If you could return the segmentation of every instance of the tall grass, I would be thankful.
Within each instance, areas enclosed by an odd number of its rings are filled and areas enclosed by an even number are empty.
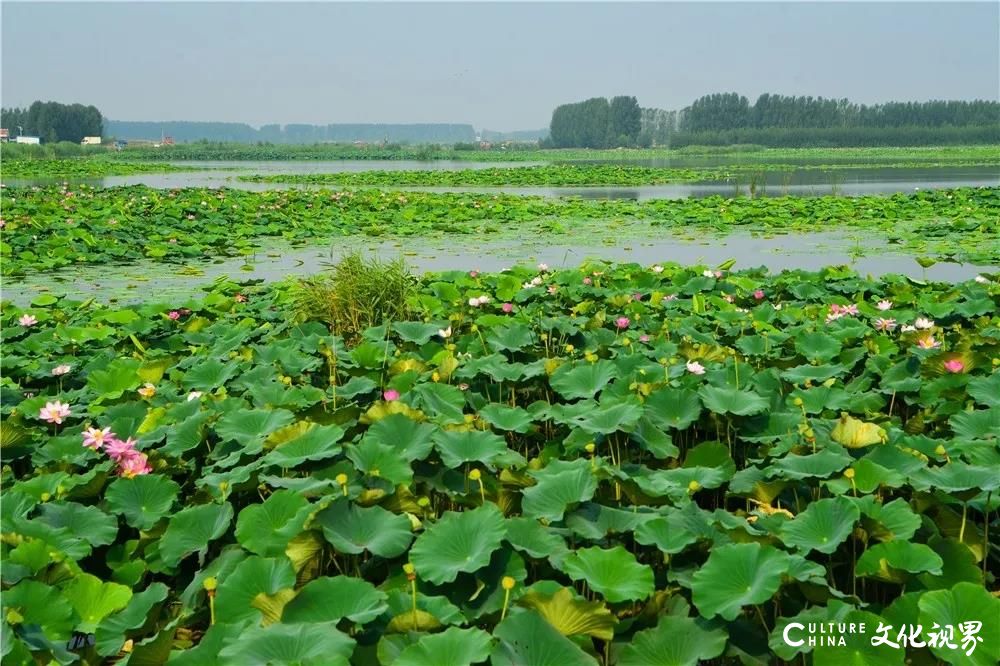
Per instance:
[[[412,311],[409,302],[415,291],[416,279],[402,259],[385,262],[375,257],[367,257],[358,251],[345,255],[325,273],[302,279],[296,291],[296,306],[300,317],[307,320],[319,320],[327,323],[333,333],[343,336],[347,342],[356,341],[365,329],[388,322],[407,320]]]

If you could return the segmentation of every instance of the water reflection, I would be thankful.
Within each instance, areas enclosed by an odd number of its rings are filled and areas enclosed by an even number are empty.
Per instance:
[[[186,270],[171,264],[141,262],[112,273],[100,267],[81,266],[71,270],[34,275],[22,280],[5,279],[4,298],[24,305],[40,292],[52,291],[76,296],[135,301],[151,298],[147,284],[155,280],[157,298],[174,299],[197,293],[201,287],[224,275],[236,280],[256,279],[272,281],[322,272],[346,251],[361,250],[385,258],[403,257],[417,272],[455,270],[499,271],[519,263],[545,262],[553,267],[576,266],[587,259],[634,262],[647,265],[665,262],[714,265],[736,258],[738,268],[766,266],[773,272],[789,269],[817,270],[828,265],[848,265],[861,274],[880,275],[893,272],[938,281],[962,281],[994,268],[964,264],[939,263],[925,270],[911,256],[889,253],[884,243],[859,234],[819,233],[764,237],[741,234],[695,240],[666,236],[656,231],[625,241],[609,239],[608,244],[561,242],[565,238],[534,236],[527,240],[491,239],[476,243],[465,241],[458,249],[452,239],[339,239],[327,246],[293,246],[271,241],[253,256],[192,265]]]

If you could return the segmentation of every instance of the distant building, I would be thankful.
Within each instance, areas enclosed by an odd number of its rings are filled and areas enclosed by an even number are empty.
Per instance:
[[[116,140],[114,143],[114,148],[117,150],[121,150],[125,148],[128,144],[128,142],[123,140]]]
[[[0,142],[9,142],[9,130],[5,128],[0,128]]]
[[[173,145],[175,144],[174,139],[170,136],[164,136],[161,143],[166,146],[169,145]]]
[[[99,136],[85,136],[81,142],[81,145],[101,145],[103,139]]]
[[[31,144],[36,145],[41,144],[40,137],[36,136],[22,136],[24,135],[16,137],[15,142],[21,144]]]

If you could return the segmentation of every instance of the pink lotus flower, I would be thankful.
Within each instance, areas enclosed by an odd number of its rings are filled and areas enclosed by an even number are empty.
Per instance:
[[[452,334],[452,329],[450,325],[445,329],[438,329],[437,335],[443,339],[449,338]]]
[[[51,371],[53,376],[61,376],[67,374],[72,370],[70,365],[63,364],[57,366]]]
[[[765,293],[762,289],[758,289],[753,292],[753,297],[757,300],[761,300],[765,298]]]
[[[128,455],[119,461],[118,472],[121,477],[126,478],[132,478],[136,476],[148,474],[152,471],[145,454],[134,451],[132,455]]]
[[[239,293],[234,296],[234,301],[242,303],[247,301],[247,297],[244,295],[240,293]]]
[[[123,441],[117,438],[111,439],[104,444],[105,453],[114,461],[119,462],[138,453],[135,450],[136,441],[130,437]]]
[[[582,281],[584,285],[592,285],[593,281],[590,277],[584,277]]]
[[[538,266],[538,270],[541,272],[545,272],[549,270],[549,266],[545,263],[539,263]]]
[[[187,396],[187,401],[197,400],[201,398],[203,394],[201,391],[191,391]]]
[[[663,295],[662,301],[665,302],[669,302],[673,301],[677,299],[677,295],[675,294],[669,294],[664,296]]]
[[[473,271],[469,271],[468,275],[472,278],[476,278],[480,275],[478,270],[471,270]]]
[[[920,317],[915,320],[913,325],[914,325],[916,329],[928,329],[933,327],[935,323],[934,320],[927,318]]]
[[[977,275],[974,279],[977,283],[983,284],[987,284],[991,281],[988,278],[982,275]]]
[[[639,341],[643,343],[648,343],[651,337],[647,334],[643,334],[639,336]]]
[[[634,301],[641,301],[643,297],[644,296],[640,293],[634,293],[632,297]]]
[[[556,294],[558,289],[556,285],[551,285],[547,288],[548,294],[552,295]]]
[[[723,294],[723,299],[727,301],[729,303],[734,303],[735,299],[732,295],[728,294]]]
[[[510,313],[513,311],[514,307],[512,303],[507,302],[502,304],[501,308],[504,313]]]
[[[951,359],[944,362],[943,365],[944,369],[951,373],[961,373],[965,369],[965,365],[961,360],[957,359]]]
[[[39,410],[39,418],[50,423],[62,424],[64,419],[72,414],[70,406],[57,400],[54,402],[47,402],[45,406]]]
[[[95,450],[100,450],[104,444],[116,438],[109,428],[100,429],[91,427],[82,432],[83,440],[82,445],[86,448],[90,448]]]
[[[37,318],[30,314],[24,314],[18,319],[18,323],[23,327],[29,327],[33,326],[37,324]]]
[[[900,328],[900,332],[903,333],[913,332],[916,331],[915,327],[911,325],[904,325]]]
[[[892,308],[893,304],[892,301],[886,300],[880,300],[876,305],[877,309],[881,311],[886,311]]]
[[[885,332],[889,332],[893,331],[896,327],[896,320],[891,318],[885,319],[877,318],[874,323],[877,330]]]
[[[156,388],[152,383],[147,383],[136,391],[140,394],[139,395],[145,398],[150,398],[156,395]]]
[[[177,321],[181,316],[179,312],[175,310],[176,311],[170,311],[168,314],[169,319]]]
[[[618,329],[626,329],[630,324],[629,318],[625,317],[620,317],[615,320],[615,324]]]
[[[662,273],[664,269],[663,266],[659,265],[655,265],[651,267],[651,271],[657,274]]]
[[[400,398],[400,394],[397,390],[393,389],[388,390],[384,391],[383,396],[384,400],[388,402],[396,401]]]
[[[705,372],[705,367],[697,361],[688,361],[686,364],[687,371],[693,374],[698,375],[703,375]]]

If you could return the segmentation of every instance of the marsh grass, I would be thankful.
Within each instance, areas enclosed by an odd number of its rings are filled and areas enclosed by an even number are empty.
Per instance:
[[[326,272],[300,280],[295,298],[298,315],[303,319],[324,321],[333,333],[341,335],[349,342],[356,341],[367,328],[393,321],[406,321],[411,312],[409,301],[415,291],[416,279],[402,258],[386,262],[374,257],[367,257],[358,251],[345,255]]]

